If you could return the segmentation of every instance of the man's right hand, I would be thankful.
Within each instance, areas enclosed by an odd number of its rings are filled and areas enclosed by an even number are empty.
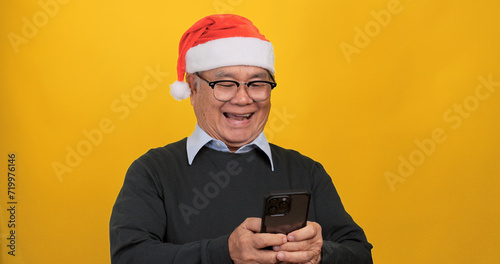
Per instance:
[[[277,252],[265,249],[266,247],[279,246],[287,242],[287,237],[283,234],[279,234],[259,233],[261,226],[261,218],[247,218],[244,222],[233,231],[229,238],[228,243],[230,256],[235,264],[246,263],[278,263]]]

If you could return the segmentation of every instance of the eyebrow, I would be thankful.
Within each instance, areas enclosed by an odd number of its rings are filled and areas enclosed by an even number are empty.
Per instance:
[[[222,70],[218,71],[214,74],[215,79],[216,78],[224,78],[226,77],[235,78],[234,74],[231,74],[233,73]],[[266,71],[263,71],[252,75],[249,79],[258,78],[266,79],[265,78],[270,74]]]

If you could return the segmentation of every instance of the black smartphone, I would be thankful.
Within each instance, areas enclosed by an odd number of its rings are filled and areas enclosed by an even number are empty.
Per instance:
[[[295,230],[306,226],[308,214],[310,197],[311,196],[309,191],[284,191],[280,192],[272,192],[264,198],[264,205],[261,230],[261,233],[278,233],[287,234]]]

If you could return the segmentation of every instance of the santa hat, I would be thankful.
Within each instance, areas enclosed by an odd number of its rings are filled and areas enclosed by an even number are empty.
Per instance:
[[[270,74],[274,74],[274,54],[272,44],[259,31],[250,20],[240,16],[231,14],[220,14],[205,17],[198,21],[185,32],[180,41],[179,48],[179,55],[177,65],[177,81],[170,85],[170,93],[175,99],[180,100],[188,98],[191,92],[188,84],[184,82],[185,73],[194,73],[213,69],[226,66],[242,65],[257,66],[269,70]]]

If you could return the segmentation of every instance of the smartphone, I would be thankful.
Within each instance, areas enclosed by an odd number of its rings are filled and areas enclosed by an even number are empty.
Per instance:
[[[272,192],[264,198],[264,205],[261,230],[261,233],[278,233],[287,234],[295,230],[306,226],[308,214],[310,197],[311,196],[309,191],[288,191],[284,192]]]

